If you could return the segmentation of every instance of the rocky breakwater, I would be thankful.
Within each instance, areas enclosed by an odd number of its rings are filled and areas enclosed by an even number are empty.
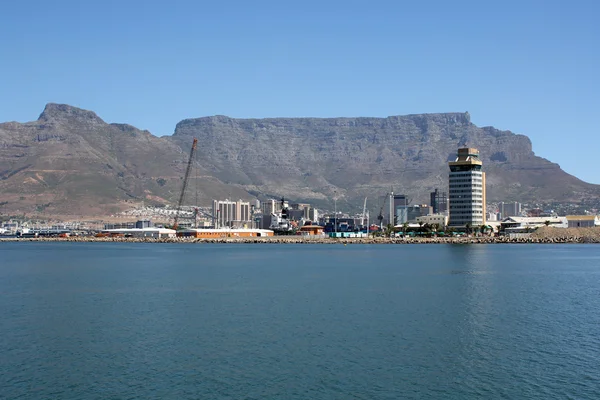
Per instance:
[[[100,238],[92,237],[78,237],[56,238],[45,237],[31,238],[0,238],[0,242],[87,242],[110,243],[177,243],[200,244],[207,243],[232,244],[236,243],[271,244],[341,244],[345,245],[354,244],[548,244],[571,243],[600,243],[600,236],[568,234],[559,236],[541,235],[527,237],[511,238],[505,236],[495,237],[484,236],[478,237],[443,237],[421,238],[406,237],[390,238],[377,237],[371,238],[316,238],[293,236],[280,236],[261,238],[221,238],[207,239],[185,238],[144,238],[104,237]]]

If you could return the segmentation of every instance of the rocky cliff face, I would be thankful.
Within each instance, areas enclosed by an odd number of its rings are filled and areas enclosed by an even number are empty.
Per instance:
[[[78,215],[107,215],[141,203],[174,204],[179,193],[192,138],[199,138],[197,166],[190,183],[192,193],[197,187],[200,204],[208,205],[212,198],[243,198],[279,196],[329,207],[337,195],[340,209],[361,209],[364,196],[368,196],[372,208],[378,208],[383,195],[392,188],[394,192],[407,194],[415,202],[427,202],[429,191],[435,188],[447,190],[448,160],[454,158],[458,147],[469,145],[479,149],[487,172],[488,200],[578,200],[584,197],[599,197],[598,187],[583,182],[561,170],[558,165],[536,156],[527,137],[488,127],[480,128],[472,124],[468,113],[425,114],[379,118],[302,118],[236,119],[220,116],[184,120],[177,124],[174,136],[159,138],[126,124],[108,124],[94,113],[66,105],[48,104],[38,120],[24,124],[12,122],[0,124],[0,213],[17,212]]]
[[[447,191],[448,170],[447,161],[455,158],[457,147],[470,146],[479,148],[487,174],[488,200],[532,200],[553,199],[561,201],[581,198],[582,193],[597,195],[598,188],[567,174],[557,165],[535,155],[528,137],[489,127],[480,128],[471,123],[469,113],[445,113],[401,116],[382,118],[333,118],[327,119],[307,118],[235,119],[219,116],[185,120],[179,123],[171,140],[180,145],[189,141],[192,136],[198,137],[200,145],[200,163],[220,179],[241,185],[247,190],[278,195],[314,202],[328,201],[336,195],[343,201],[360,206],[365,195],[375,201],[389,191],[406,194],[415,201],[427,202],[429,192],[436,187]]]

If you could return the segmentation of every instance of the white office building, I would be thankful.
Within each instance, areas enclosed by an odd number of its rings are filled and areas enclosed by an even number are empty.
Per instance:
[[[222,228],[226,227],[233,228],[242,228],[245,226],[252,226],[252,220],[250,204],[249,202],[245,202],[241,200],[236,201],[232,201],[225,199],[227,200],[213,200],[213,212],[214,222],[213,224],[215,228]]]
[[[484,225],[486,222],[486,211],[485,174],[482,170],[482,162],[479,158],[479,151],[474,148],[460,148],[458,152],[456,160],[449,163],[450,172],[449,177],[449,226],[456,227],[466,227],[468,223],[472,227]]]

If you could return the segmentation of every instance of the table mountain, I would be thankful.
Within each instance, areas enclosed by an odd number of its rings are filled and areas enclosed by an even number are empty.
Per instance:
[[[448,161],[454,158],[458,147],[467,145],[479,148],[487,172],[488,200],[549,200],[565,201],[600,197],[599,187],[584,182],[562,171],[558,165],[535,155],[528,137],[489,127],[480,128],[471,123],[468,113],[425,114],[380,118],[296,118],[236,119],[220,116],[186,119],[177,124],[173,137],[159,137],[125,124],[108,124],[92,112],[66,105],[48,104],[37,121],[25,123],[7,122],[0,125],[0,213],[25,213],[80,216],[100,216],[114,213],[141,203],[172,204],[177,200],[193,136],[199,139],[196,165],[190,183],[191,202],[197,190],[199,205],[208,205],[213,198],[245,198],[279,196],[331,207],[333,197],[337,196],[339,209],[354,210],[362,208],[362,198],[369,196],[372,209],[392,187],[394,192],[407,194],[416,202],[426,202],[428,192],[434,188],[447,189]]]
[[[398,116],[383,118],[302,118],[234,119],[222,116],[187,119],[179,123],[171,140],[181,146],[197,136],[201,145],[200,163],[219,179],[240,185],[251,192],[281,195],[300,200],[329,203],[335,195],[343,202],[362,208],[362,201],[365,196],[378,203],[387,191],[406,194],[416,202],[428,202],[428,194],[433,188],[448,189],[448,161],[455,159],[458,147],[469,146],[479,148],[487,176],[488,201],[579,201],[585,196],[598,197],[599,186],[586,183],[566,173],[556,164],[534,155],[529,137],[489,127],[480,128],[471,123],[468,112]]]

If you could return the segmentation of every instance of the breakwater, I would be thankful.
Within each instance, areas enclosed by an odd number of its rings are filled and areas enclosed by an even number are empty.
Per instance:
[[[208,239],[186,238],[138,238],[132,237],[128,238],[120,237],[70,237],[64,238],[48,237],[26,238],[0,238],[0,242],[90,242],[141,243],[194,243],[198,244],[207,243],[284,244],[342,244],[346,245],[353,244],[529,244],[590,243],[600,243],[599,237],[577,236],[537,237],[533,236],[527,237],[510,238],[505,236],[493,237],[484,236],[480,237],[441,237],[421,238],[417,237],[389,238],[378,237],[374,238],[336,238],[320,237],[316,238],[295,236],[276,236],[260,238],[255,237],[239,238],[212,238]]]

